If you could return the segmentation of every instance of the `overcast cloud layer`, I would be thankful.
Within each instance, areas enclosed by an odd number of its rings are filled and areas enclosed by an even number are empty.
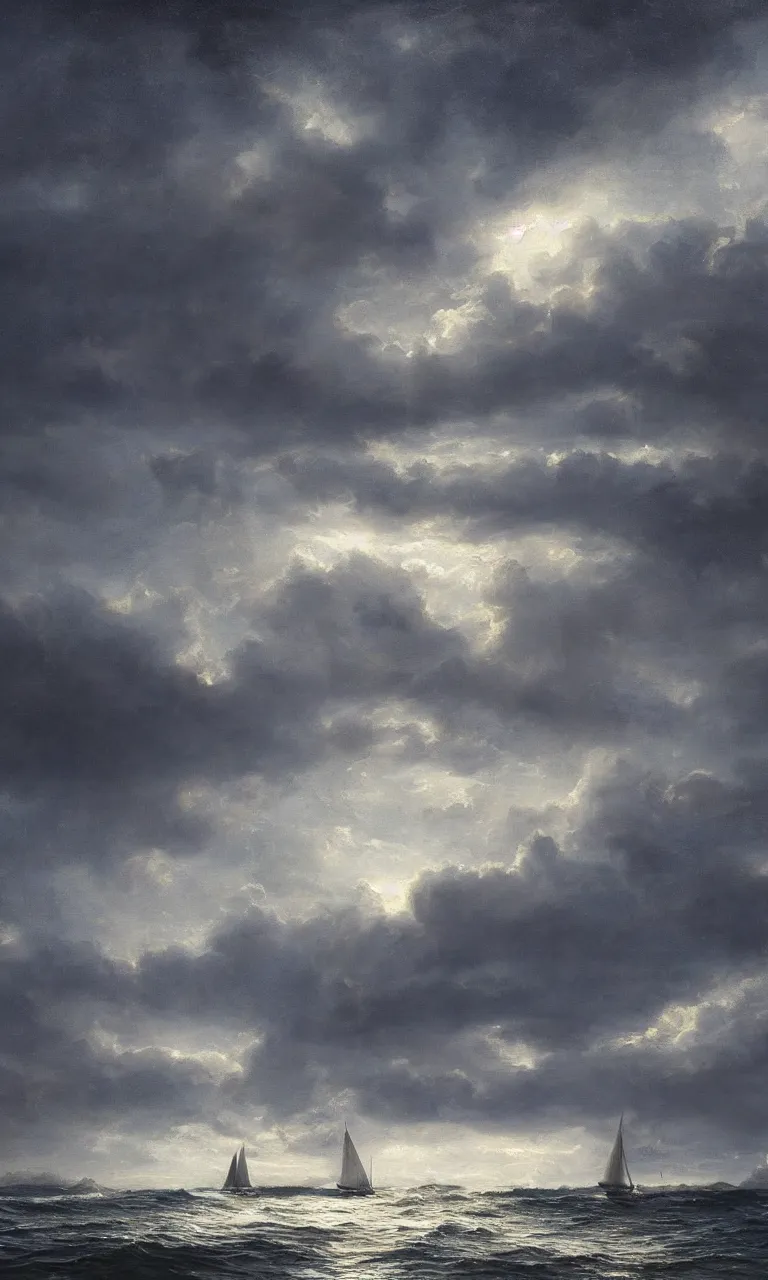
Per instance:
[[[119,5],[12,5],[2,36],[0,466],[0,1164],[93,1174],[108,1183],[215,1184],[242,1137],[259,1181],[332,1180],[345,1117],[386,1182],[594,1182],[622,1109],[639,1177],[741,1177],[761,1157],[768,1138],[768,211],[768,20],[760,0],[490,0],[481,2]]]

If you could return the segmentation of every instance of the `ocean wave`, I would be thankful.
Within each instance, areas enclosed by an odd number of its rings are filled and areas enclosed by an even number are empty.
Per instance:
[[[228,1197],[213,1189],[136,1190],[100,1197],[4,1198],[0,1205],[0,1272],[5,1280],[156,1280],[257,1277],[261,1280],[327,1280],[363,1276],[368,1280],[470,1280],[527,1277],[531,1280],[655,1280],[678,1275],[697,1280],[723,1280],[724,1275],[764,1280],[768,1250],[768,1194],[764,1191],[687,1190],[640,1197],[630,1205],[613,1204],[593,1189],[545,1191],[523,1188],[476,1194],[460,1187],[429,1184],[404,1192],[383,1190],[363,1201],[351,1201],[326,1188],[261,1188],[254,1197]]]

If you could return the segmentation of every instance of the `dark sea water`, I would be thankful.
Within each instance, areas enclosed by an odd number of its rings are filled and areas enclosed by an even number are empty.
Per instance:
[[[768,1193],[752,1191],[691,1191],[648,1196],[629,1204],[614,1204],[592,1191],[530,1191],[468,1192],[459,1187],[428,1186],[406,1191],[379,1191],[374,1198],[345,1198],[334,1192],[269,1187],[254,1195],[234,1198],[215,1191],[148,1191],[99,1196],[0,1196],[0,1275],[3,1280],[76,1278],[80,1280],[233,1277],[310,1280],[349,1276],[362,1280],[428,1277],[547,1280],[618,1280],[668,1278],[768,1277]]]

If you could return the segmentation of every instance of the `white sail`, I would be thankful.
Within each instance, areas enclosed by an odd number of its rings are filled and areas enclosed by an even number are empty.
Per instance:
[[[246,1189],[251,1187],[244,1146],[243,1146],[233,1155],[223,1190],[229,1190]]]
[[[624,1150],[622,1126],[622,1121],[620,1121],[617,1135],[606,1166],[601,1185],[611,1187],[633,1187],[628,1169]]]
[[[345,1125],[341,1173],[337,1185],[340,1189],[361,1192],[367,1192],[372,1191],[371,1183]]]
[[[244,1145],[243,1145],[238,1156],[237,1165],[237,1186],[241,1188],[250,1188],[251,1186],[246,1158]]]

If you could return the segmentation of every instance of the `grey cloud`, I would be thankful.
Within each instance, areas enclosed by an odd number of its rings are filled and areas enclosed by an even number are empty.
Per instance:
[[[282,456],[279,469],[302,496],[321,501],[353,499],[361,511],[418,519],[431,515],[446,515],[462,522],[466,536],[483,539],[504,533],[553,528],[604,535],[644,554],[661,555],[699,573],[711,567],[732,572],[760,572],[766,552],[766,468],[763,460],[745,462],[737,456],[685,457],[675,463],[623,462],[609,454],[575,450],[555,464],[533,456],[502,468],[460,466],[438,472],[426,459],[402,473],[379,461],[330,454]]]
[[[496,609],[497,638],[482,656],[456,655],[423,678],[417,692],[456,732],[463,709],[473,704],[493,709],[517,728],[523,722],[550,727],[555,734],[617,741],[637,728],[654,736],[704,734],[709,748],[728,750],[732,734],[746,747],[758,748],[765,736],[765,558],[767,553],[764,461],[721,455],[660,464],[625,463],[609,456],[575,452],[554,466],[532,457],[503,469],[461,467],[442,473],[421,462],[403,476],[382,463],[358,459],[292,460],[282,468],[300,493],[338,499],[353,496],[361,510],[417,520],[437,514],[460,521],[463,535],[472,539],[557,530],[584,557],[581,570],[564,579],[538,579],[511,564],[486,602]],[[598,567],[592,565],[590,536],[606,537]],[[675,700],[674,688],[689,692],[684,700]]]
[[[472,872],[449,868],[422,876],[413,889],[410,914],[388,917],[362,906],[287,922],[263,906],[219,928],[200,955],[177,949],[145,956],[133,971],[80,949],[60,948],[54,965],[44,954],[20,963],[11,980],[41,1008],[104,1008],[106,1018],[154,1016],[249,1028],[260,1040],[240,1081],[229,1080],[222,1095],[228,1107],[250,1101],[281,1115],[293,1113],[340,1089],[353,1088],[371,1114],[500,1122],[518,1111],[526,1124],[566,1106],[568,1115],[594,1119],[623,1101],[649,1117],[673,1113],[685,1085],[688,1100],[679,1113],[744,1132],[765,1047],[759,1023],[749,1030],[750,1008],[760,1008],[760,985],[731,1016],[743,1025],[737,1054],[729,1017],[712,1004],[683,1063],[679,1050],[662,1042],[621,1043],[654,1021],[668,1003],[696,1003],[718,982],[763,975],[768,919],[762,845],[766,811],[765,777],[746,766],[741,780],[731,783],[703,774],[664,780],[621,771],[592,791],[572,847],[566,851],[542,833],[529,840],[513,870],[501,867]],[[484,1038],[490,1030],[513,1051],[520,1040],[544,1055],[535,1067],[514,1069]],[[715,1087],[732,1072],[750,1087],[738,1105],[725,1088],[718,1104]]]
[[[378,8],[345,26],[341,44],[329,36],[347,9],[322,9],[305,37],[270,8],[259,10],[249,44],[247,22],[242,46],[256,61],[256,75],[242,79],[192,57],[172,31],[200,23],[201,43],[215,36],[214,9],[178,8],[161,20],[162,40],[143,40],[147,16],[124,23],[110,7],[71,28],[52,27],[59,38],[47,59],[34,58],[36,30],[17,23],[8,42],[9,102],[25,124],[8,132],[20,142],[12,161],[4,225],[6,296],[16,318],[2,354],[6,416],[11,430],[54,420],[117,416],[125,423],[223,417],[245,430],[257,451],[297,436],[355,437],[454,412],[482,413],[562,390],[607,383],[641,390],[658,376],[661,392],[674,391],[645,350],[633,310],[650,295],[641,279],[625,302],[602,289],[614,312],[609,323],[562,313],[546,341],[532,333],[513,350],[488,351],[476,372],[441,361],[424,363],[415,404],[408,410],[397,374],[386,373],[364,340],[340,339],[331,322],[332,306],[361,262],[418,274],[432,261],[438,212],[423,198],[408,215],[385,209],[385,188],[392,179],[410,183],[408,164],[438,163],[445,117],[466,116],[479,136],[516,155],[503,187],[588,119],[590,99],[627,59],[639,70],[677,74],[722,50],[732,23],[758,7],[745,1],[736,7],[679,8],[657,27],[638,12],[609,15],[579,6],[497,6],[484,12],[452,6],[443,29],[439,5],[426,24],[427,53],[413,52],[407,76],[382,29],[411,20],[409,8]],[[295,132],[286,110],[265,97],[258,79],[271,73],[275,56],[290,59],[294,42],[299,57],[314,58],[364,110],[379,109],[388,122],[381,137],[346,150]],[[725,354],[737,313],[753,300],[750,333],[761,286],[746,270],[735,279],[732,254],[719,252],[711,304],[725,310],[717,334],[691,329],[703,353],[701,392],[719,406],[733,390]],[[660,306],[690,301],[703,262],[674,268],[674,250],[651,285]],[[237,199],[222,194],[236,176],[235,155],[255,142],[273,148],[269,181],[248,183]],[[754,362],[740,339],[740,372],[755,384]],[[218,18],[223,34],[237,30],[245,9]],[[743,413],[754,418],[756,389],[742,391]],[[543,56],[558,65],[542,95]]]
[[[253,622],[265,638],[249,638],[231,654],[231,676],[212,686],[174,663],[171,635],[163,643],[80,592],[4,610],[0,619],[0,653],[2,657],[0,763],[8,799],[2,816],[3,845],[8,859],[53,863],[61,856],[101,861],[124,856],[137,845],[155,844],[173,851],[200,848],[210,833],[197,815],[179,808],[178,788],[203,782],[216,784],[254,772],[277,774],[303,768],[330,752],[363,753],[373,739],[364,711],[368,701],[407,691],[419,675],[466,646],[458,634],[429,621],[422,600],[405,578],[363,558],[327,576],[299,569],[285,577]],[[318,719],[323,708],[335,713],[326,727]]]
[[[172,522],[191,521],[201,525],[216,520],[222,520],[247,500],[245,488],[231,459],[220,459],[213,450],[200,448],[186,452],[156,455],[149,460],[149,469],[162,490],[165,519]]]
[[[651,565],[635,564],[595,582],[537,581],[518,563],[511,560],[497,576],[496,587],[487,600],[496,609],[497,637],[481,656],[445,663],[419,685],[418,694],[440,714],[448,717],[468,704],[478,704],[496,712],[514,732],[525,723],[549,732],[551,743],[583,740],[619,742],[629,730],[655,734],[685,730],[685,715],[642,664],[642,646],[652,624],[657,641],[656,657],[661,669],[671,660],[673,668],[690,623],[685,602],[679,598],[679,583],[657,575]]]
[[[439,1052],[427,1063],[416,1065],[404,1063],[374,1067],[361,1088],[361,1105],[388,1122],[396,1118],[450,1120],[486,1127],[513,1123],[516,1131],[535,1135],[542,1126],[581,1125],[593,1129],[623,1112],[631,1117],[634,1132],[656,1137],[659,1131],[687,1146],[693,1134],[728,1134],[728,1141],[750,1151],[756,1130],[761,1130],[763,1107],[760,1085],[768,1054],[762,1025],[757,1030],[748,1023],[752,1009],[723,1029],[720,1041],[698,1049],[689,1045],[676,1051],[649,1041],[630,1047],[601,1044],[596,1050],[555,1052],[534,1068],[511,1069],[481,1050],[452,1071],[442,1066]],[[650,1158],[655,1171],[659,1160],[640,1150],[634,1157]]]
[[[178,1060],[158,1049],[148,1048],[123,1051],[93,1042],[87,1017],[81,1034],[69,1024],[57,997],[63,995],[73,1009],[72,992],[76,991],[79,1005],[93,995],[97,1000],[114,1000],[121,990],[111,963],[84,949],[82,953],[64,950],[43,952],[23,963],[5,962],[0,991],[4,1019],[0,1035],[0,1108],[4,1141],[8,1151],[48,1129],[48,1137],[77,1121],[89,1127],[129,1116],[143,1130],[151,1129],[160,1120],[190,1121],[210,1107],[216,1089],[210,1073],[195,1060]],[[66,967],[57,975],[56,963]]]
[[[421,877],[412,894],[412,917],[374,917],[350,910],[288,925],[261,909],[212,938],[210,951],[198,960],[180,953],[147,958],[143,963],[147,992],[171,1013],[179,996],[187,1013],[226,991],[229,1007],[279,1023],[293,1016],[297,1039],[326,1044],[380,1034],[418,1036],[420,1028],[506,1022],[508,1032],[542,1045],[578,1042],[584,1035],[634,1020],[676,995],[704,989],[724,967],[759,960],[765,943],[765,909],[760,871],[766,796],[764,777],[747,772],[744,781],[732,784],[704,775],[692,775],[666,787],[662,780],[620,774],[595,792],[585,826],[576,837],[583,854],[565,856],[550,837],[538,835],[528,843],[518,868],[468,872],[453,868]],[[262,976],[255,984],[243,975],[257,972]]]
[[[642,230],[640,239],[631,224],[612,237],[584,232],[561,262],[550,269],[551,285],[574,285],[573,264],[597,263],[589,303],[569,297],[568,289],[548,307],[514,299],[508,282],[498,277],[488,283],[484,297],[485,315],[472,327],[467,344],[454,354],[421,354],[411,364],[407,405],[396,396],[389,375],[373,375],[373,362],[360,363],[357,398],[345,406],[336,401],[335,413],[362,434],[421,427],[440,421],[483,418],[547,403],[555,408],[554,425],[543,430],[555,440],[616,437],[670,440],[688,435],[694,423],[699,435],[716,442],[761,446],[765,399],[762,357],[764,342],[764,223],[754,218],[742,233],[694,220]],[[565,397],[592,395],[595,403],[568,416],[556,406]],[[515,423],[515,436],[542,431],[538,416],[527,426]],[[633,406],[631,412],[611,410],[608,391]],[[318,415],[324,414],[321,388],[316,385]]]
[[[654,733],[682,725],[684,713],[635,670],[631,645],[653,627],[667,627],[674,652],[674,629],[687,621],[675,584],[659,582],[653,573],[632,571],[593,586],[536,583],[518,566],[510,565],[491,600],[502,622],[496,642],[484,655],[475,655],[459,630],[435,623],[406,575],[394,572],[362,555],[326,574],[298,567],[279,582],[251,619],[253,634],[229,655],[231,675],[211,686],[174,663],[172,634],[162,642],[81,594],[4,610],[0,635],[3,671],[0,758],[8,799],[3,818],[3,841],[8,856],[23,848],[26,861],[52,863],[64,849],[67,857],[109,861],[147,843],[176,851],[204,846],[211,833],[200,817],[179,807],[178,790],[201,783],[217,785],[256,771],[272,776],[305,768],[331,752],[363,754],[376,739],[369,711],[393,696],[427,708],[442,726],[444,739],[430,749],[436,759],[446,750],[455,767],[470,769],[490,725],[477,726],[474,712],[480,708],[508,738],[527,724],[560,736],[561,741],[620,738],[633,726]],[[414,740],[411,747],[423,753],[424,742]]]
[[[352,558],[346,570],[326,577],[303,571],[287,581],[271,613],[271,625],[282,635],[284,659],[327,683],[328,696],[367,700],[396,696],[426,706],[454,737],[469,725],[474,708],[483,708],[502,721],[510,732],[526,722],[573,738],[592,734],[613,737],[633,723],[669,729],[679,721],[679,713],[625,661],[617,642],[631,636],[641,614],[669,601],[650,575],[628,574],[604,585],[589,587],[537,583],[514,561],[500,577],[490,602],[497,608],[501,623],[498,640],[483,654],[475,655],[460,631],[431,623],[421,599],[402,575],[393,575],[363,556]]]
[[[76,29],[27,75],[24,61],[37,47],[27,38],[11,44],[9,77],[35,98],[35,119],[46,142],[34,143],[29,128],[10,130],[28,150],[17,156],[4,223],[6,295],[18,322],[7,332],[4,353],[6,410],[11,430],[30,423],[110,414],[130,423],[171,416],[182,423],[190,413],[245,415],[256,437],[289,428],[314,399],[323,402],[321,371],[306,367],[301,336],[334,283],[330,275],[367,252],[412,266],[429,254],[429,229],[412,220],[388,216],[370,158],[294,135],[286,112],[268,103],[253,79],[243,101],[237,96],[236,123],[227,122],[227,88],[213,72],[189,65],[179,42],[169,37],[153,49],[135,33],[116,43],[86,37]],[[275,144],[269,182],[247,185],[238,199],[225,191],[242,173],[235,164],[236,153],[264,141]],[[344,404],[329,384],[325,393],[331,418]],[[201,116],[212,137],[197,144]],[[105,110],[93,109],[101,95]]]
[[[349,1088],[371,1115],[500,1123],[518,1117],[600,1117],[623,1101],[649,1116],[681,1114],[743,1134],[754,1117],[765,1058],[762,993],[766,937],[765,592],[766,224],[754,217],[739,234],[705,219],[585,229],[539,277],[552,302],[522,301],[500,275],[487,281],[464,345],[406,359],[371,335],[344,330],[339,306],[412,296],[427,313],[463,300],[478,250],[469,233],[521,196],[521,182],[567,152],[577,162],[646,136],[739,65],[739,21],[763,16],[763,4],[517,3],[313,7],[180,4],[171,7],[67,4],[11,12],[1,58],[6,127],[0,249],[8,323],[1,342],[4,471],[0,492],[13,545],[0,615],[0,853],[7,892],[2,925],[19,925],[4,952],[1,1096],[13,1135],[46,1122],[110,1123],[126,1112],[148,1125],[258,1106],[286,1117]],[[372,752],[388,731],[388,760],[460,774],[606,746],[636,763],[588,790],[499,867],[442,866],[414,883],[409,911],[389,916],[371,904],[279,915],[264,905],[216,926],[198,953],[177,946],[141,956],[135,967],[39,937],[55,931],[55,904],[39,912],[41,884],[76,863],[98,868],[103,883],[138,849],[221,862],[231,856],[214,811],[188,805],[185,790],[209,786],[224,807],[252,772],[290,789],[307,769]],[[494,611],[494,637],[476,651],[460,627],[437,621],[409,573],[354,555],[331,571],[269,564],[272,588],[241,587],[252,545],[224,591],[203,554],[238,515],[286,525],[329,501],[351,502],[383,526],[437,517],[464,542],[554,529],[586,555],[572,574],[536,576],[510,561],[483,604]],[[403,476],[357,450],[375,435],[426,441],[435,423],[468,437],[491,429],[530,449],[567,446],[558,466],[531,459],[494,469],[414,467]],[[244,1073],[217,1084],[203,1067],[156,1050],[108,1049],[97,1028],[129,1046],[161,1021],[171,1037],[182,1022],[254,1036]],[[191,528],[203,548],[190,573],[217,620],[228,673],[211,685],[178,665],[186,585],[170,560]],[[630,1042],[670,1001],[689,1002],[748,974],[757,984],[726,1025],[705,1011],[689,1050]],[[170,598],[125,619],[95,601],[134,588],[168,527],[181,531],[152,582]],[[352,130],[342,145],[306,123],[279,94],[323,92]],[[692,430],[711,456],[650,465],[609,459],[600,449],[656,441],[680,455]],[[515,1069],[499,1049],[523,1039],[540,1055],[532,1069]],[[413,720],[402,732],[379,729],[375,714],[395,700]],[[707,138],[696,155],[716,167],[724,144]],[[287,854],[271,836],[250,863]],[[264,483],[248,488],[242,464],[257,459]],[[87,577],[95,598],[66,585]],[[652,752],[655,774],[637,771]]]
[[[603,847],[597,862],[566,859],[547,836],[533,839],[517,873],[444,871],[422,879],[413,893],[413,920],[330,920],[325,941],[308,930],[285,930],[292,944],[286,971],[296,973],[298,946],[301,1003],[291,1018],[295,988],[271,988],[246,995],[243,1009],[271,1029],[264,1046],[254,1056],[246,1086],[250,1097],[267,1098],[277,1110],[292,1104],[275,1082],[271,1065],[295,1047],[293,1070],[307,1090],[348,1086],[359,1090],[363,1107],[384,1116],[506,1121],[512,1113],[524,1127],[537,1117],[580,1116],[588,1121],[626,1103],[649,1119],[664,1115],[722,1124],[744,1133],[754,1114],[756,1080],[766,1052],[759,1028],[741,1035],[726,1027],[692,1049],[598,1045],[606,1037],[642,1031],[669,1002],[693,1003],[725,975],[762,974],[766,939],[760,831],[764,830],[765,780],[733,784],[695,775],[666,789],[661,781],[616,778],[608,795],[595,795],[595,813],[579,840],[589,848]],[[516,1071],[486,1050],[463,1043],[467,1033],[492,1027],[513,1047],[519,1039],[546,1053],[539,1066]],[[726,1088],[718,1104],[715,1088],[729,1077],[752,1082],[738,1104]],[[219,964],[231,945],[228,936],[214,944]],[[252,929],[263,942],[261,923],[253,921],[238,936]]]
[[[5,857],[54,864],[61,858],[109,860],[149,843],[176,851],[201,847],[209,834],[203,821],[180,808],[177,795],[181,784],[222,779],[314,758],[321,748],[314,719],[325,690],[309,688],[300,676],[260,662],[252,645],[246,670],[222,687],[211,688],[178,666],[144,633],[99,610],[84,597],[3,614],[0,641],[3,657],[1,756],[4,786],[10,798],[3,815]],[[291,742],[290,720],[304,731]]]
[[[200,451],[183,455],[159,456],[151,460],[150,466],[158,481],[166,493],[173,495],[182,495],[189,491],[197,492],[204,497],[211,497],[217,490],[216,459]]]
[[[513,308],[507,285],[498,284],[490,300],[492,321],[481,321],[476,340],[454,356],[421,356],[416,369],[413,420],[488,415],[567,395],[614,390],[635,400],[640,410],[628,421],[633,436],[641,426],[644,439],[671,436],[694,415],[700,430],[716,440],[721,434],[732,441],[734,430],[750,443],[761,444],[765,402],[763,366],[765,223],[754,218],[742,233],[693,220],[655,229],[654,239],[643,229],[639,255],[632,243],[632,226],[613,238],[601,236],[590,246],[588,235],[574,243],[572,261],[598,263],[588,302],[556,299],[552,307]],[[565,263],[548,270],[549,285],[572,284]]]
[[[752,636],[752,644],[747,647],[747,652],[733,657],[725,666],[718,686],[702,696],[702,705],[712,720],[720,718],[732,734],[735,741],[747,749],[762,748],[768,727],[766,723],[766,695],[768,691],[768,664],[763,646],[763,630],[755,626]]]

